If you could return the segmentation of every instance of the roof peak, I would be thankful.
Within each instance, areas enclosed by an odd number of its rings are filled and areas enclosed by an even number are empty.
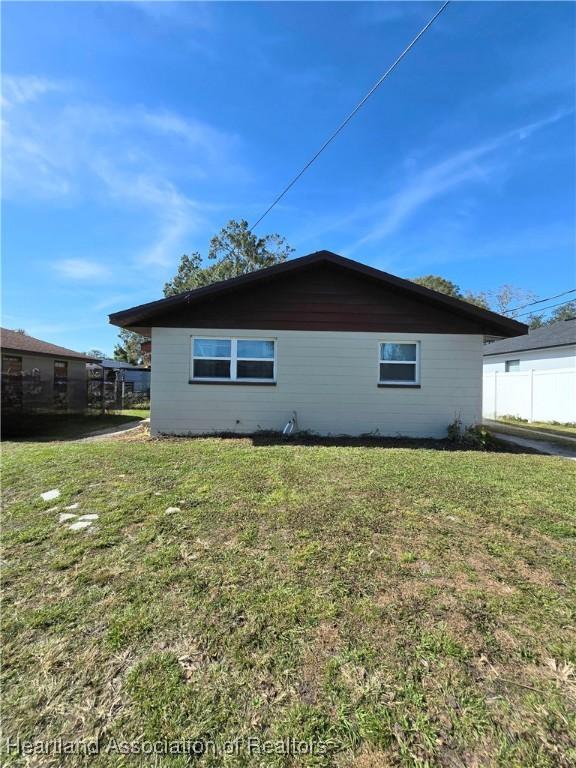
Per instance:
[[[190,304],[210,296],[222,295],[261,282],[274,279],[278,276],[304,270],[313,265],[321,263],[327,263],[387,286],[402,293],[443,308],[448,311],[475,320],[487,328],[486,332],[504,336],[523,334],[527,333],[527,326],[511,319],[456,298],[438,292],[328,250],[319,250],[303,256],[287,260],[278,264],[152,302],[111,314],[108,321],[121,327],[151,327],[153,318],[165,310],[182,303]]]

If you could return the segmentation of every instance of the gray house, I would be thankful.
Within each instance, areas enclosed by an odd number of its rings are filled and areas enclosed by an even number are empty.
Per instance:
[[[2,409],[3,413],[20,412],[83,411],[87,406],[87,363],[95,361],[82,353],[43,341],[23,333],[7,329],[0,329]]]
[[[134,365],[127,362],[111,359],[101,359],[99,364],[103,371],[105,381],[110,382],[115,382],[124,387],[124,392],[128,394],[139,393],[148,396],[150,389],[150,378],[151,374],[150,367],[142,365]]]

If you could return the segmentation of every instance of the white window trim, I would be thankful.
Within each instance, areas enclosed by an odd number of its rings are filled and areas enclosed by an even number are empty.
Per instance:
[[[277,369],[277,339],[268,337],[246,337],[212,336],[208,337],[202,336],[192,336],[190,342],[191,359],[190,368],[190,381],[212,382],[264,383],[276,383]],[[230,377],[194,377],[194,359],[203,360],[219,360],[230,361]],[[204,341],[225,340],[231,342],[231,352],[230,356],[220,357],[216,356],[212,357],[198,358],[194,357],[194,340],[200,340]],[[239,341],[267,341],[273,343],[274,353],[273,358],[268,358],[238,357],[237,352],[237,346]],[[237,377],[237,360],[249,362],[273,362],[273,378],[253,378]]]
[[[420,341],[387,339],[378,341],[377,350],[378,367],[377,368],[377,383],[380,385],[385,385],[403,387],[411,387],[420,386],[420,356],[421,346]],[[411,381],[383,380],[380,377],[380,363],[393,364],[410,364],[415,365],[415,379]],[[384,344],[408,344],[416,346],[416,357],[415,361],[390,361],[381,359],[381,346]]]

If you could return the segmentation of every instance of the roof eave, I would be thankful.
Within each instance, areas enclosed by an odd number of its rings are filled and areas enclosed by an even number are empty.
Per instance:
[[[494,352],[484,352],[483,356],[507,355],[516,353],[548,349],[555,349],[568,346],[574,346],[576,342],[567,341],[556,344],[548,344],[536,345],[528,347],[506,349]]]
[[[271,278],[278,274],[288,272],[317,263],[329,263],[353,270],[359,273],[421,297],[436,304],[443,305],[457,313],[477,320],[483,327],[483,333],[508,337],[528,334],[528,326],[519,322],[453,297],[448,296],[374,268],[346,258],[328,251],[320,251],[299,258],[190,291],[114,313],[109,315],[109,323],[123,328],[132,327],[149,328],[158,312],[174,305],[192,303],[212,294],[224,294],[237,288]]]
[[[44,357],[61,358],[69,360],[74,360],[84,362],[99,362],[99,360],[95,358],[87,357],[75,354],[57,351],[41,351],[25,349],[18,347],[3,345],[1,345],[0,348],[3,352],[14,353],[21,355],[40,356]]]

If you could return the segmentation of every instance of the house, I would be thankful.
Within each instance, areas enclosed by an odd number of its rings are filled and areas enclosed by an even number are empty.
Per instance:
[[[89,382],[89,403],[93,406],[97,406],[103,410],[114,410],[134,407],[148,403],[150,395],[150,367],[136,365],[123,361],[105,358],[88,366]]]
[[[103,359],[99,361],[99,366],[103,369],[104,379],[109,382],[117,382],[123,389],[126,394],[138,393],[149,396],[150,386],[150,368],[143,365],[134,365],[130,363],[118,360],[110,359]]]
[[[0,328],[2,408],[3,413],[39,411],[46,412],[55,411],[83,411],[87,406],[87,363],[95,361],[82,353],[43,341],[21,332]]]
[[[321,251],[242,276],[112,314],[109,322],[152,337],[151,426],[152,434],[254,433],[260,430],[305,430],[320,434],[446,436],[446,426],[459,416],[466,425],[481,421],[483,339],[487,336],[511,336],[526,333],[526,325],[327,251]]]
[[[514,416],[531,421],[554,421],[564,423],[576,422],[576,317],[534,329],[530,329],[528,335],[500,340],[485,345],[483,361],[484,379],[484,417],[493,419],[502,416]]]

